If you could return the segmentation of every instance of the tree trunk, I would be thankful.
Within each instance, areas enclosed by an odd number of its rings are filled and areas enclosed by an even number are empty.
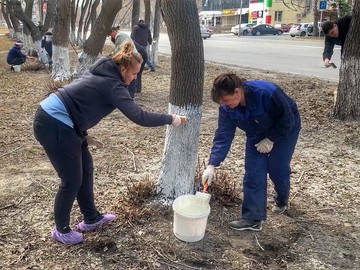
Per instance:
[[[94,27],[88,39],[84,42],[83,52],[79,60],[77,68],[77,73],[81,74],[92,65],[102,51],[106,38],[110,31],[115,17],[118,12],[122,6],[122,1],[118,0],[117,1],[109,0],[103,0],[103,3],[101,11],[93,27]]]
[[[8,11],[8,6],[4,2],[3,0],[1,3],[1,11],[4,19],[8,27],[9,33],[11,37],[13,37],[14,31],[14,29],[10,19],[10,15]],[[6,5],[6,7],[4,6]]]
[[[154,11],[154,15],[153,34],[153,43],[151,47],[151,49],[150,58],[154,65],[157,66],[158,60],[158,46],[160,34],[161,13],[160,10],[160,1],[162,0],[156,0]]]
[[[313,22],[313,37],[317,37],[319,36],[319,32],[318,21],[319,21],[318,14],[318,0],[314,0],[313,5],[314,5],[313,8],[314,15]]]
[[[79,0],[71,0],[70,7],[70,33],[69,38],[70,36],[70,43],[72,44],[76,44],[76,21],[77,11]]]
[[[131,25],[131,29],[133,29],[135,25],[137,25],[139,21],[140,7],[140,0],[133,0],[132,16]]]
[[[83,40],[86,40],[89,30],[89,29],[91,25],[91,29],[92,29],[95,23],[94,23],[96,20],[97,13],[96,11],[98,6],[100,2],[100,0],[96,0],[89,6],[89,10],[85,20],[83,35]]]
[[[32,22],[31,17],[27,16],[23,10],[20,1],[15,0],[11,0],[10,2],[12,7],[14,11],[14,15],[23,23],[23,27],[27,27],[27,31],[25,33],[26,37],[24,37],[24,42],[26,47],[30,49],[34,46],[37,51],[40,47],[41,39],[41,34],[39,28]],[[29,43],[29,38],[30,40],[29,34],[30,34],[34,43],[34,44]]]
[[[70,71],[69,52],[68,47],[69,43],[70,21],[70,5],[69,0],[57,0],[55,21],[54,25],[52,42],[53,46],[53,53],[52,58],[53,62],[52,69],[52,78],[56,81],[62,81],[70,79]]]
[[[355,1],[354,6],[352,19],[344,47],[344,54],[342,57],[342,61],[340,69],[340,77],[334,111],[334,118],[341,120],[360,120],[360,75],[358,71],[360,70],[360,1]]]
[[[42,36],[50,29],[54,27],[54,23],[56,14],[56,0],[48,0],[47,2],[47,6],[45,19],[43,27],[41,32],[41,36]]]
[[[144,0],[145,12],[144,20],[146,25],[150,26],[151,24],[151,5],[150,0]]]
[[[87,8],[90,0],[86,0],[82,2],[80,14],[78,25],[77,36],[77,42],[78,46],[82,47],[84,42],[84,40],[82,40],[82,36],[81,34],[83,30],[84,20]]]
[[[193,192],[197,158],[198,143],[202,113],[201,111],[204,75],[204,60],[203,45],[199,27],[193,27],[199,25],[198,17],[198,13],[195,0],[161,0],[161,6],[165,22],[167,26],[172,52],[171,65],[171,76],[169,106],[169,113],[173,113],[186,116],[187,120],[185,124],[177,128],[170,126],[167,129],[163,156],[157,189],[159,195],[168,199],[173,199],[177,196]]]

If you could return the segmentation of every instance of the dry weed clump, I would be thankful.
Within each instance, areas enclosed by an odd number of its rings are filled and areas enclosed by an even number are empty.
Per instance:
[[[211,194],[211,199],[212,203],[216,203],[225,206],[233,206],[238,205],[241,201],[241,196],[236,182],[236,178],[231,177],[228,173],[220,171],[216,171],[215,175],[215,179],[213,179],[212,184],[209,188],[207,192]],[[196,168],[195,179],[195,191],[199,191],[203,190],[202,182],[201,177],[202,179],[202,173],[206,167],[205,161],[200,162],[198,158],[198,163]]]
[[[152,214],[153,207],[148,207],[154,199],[156,195],[156,187],[155,182],[151,180],[149,176],[145,176],[141,181],[136,183],[132,183],[126,187],[125,191],[121,192],[118,201],[114,204],[115,212],[120,213],[122,221],[129,221],[139,223],[143,223],[142,220]]]

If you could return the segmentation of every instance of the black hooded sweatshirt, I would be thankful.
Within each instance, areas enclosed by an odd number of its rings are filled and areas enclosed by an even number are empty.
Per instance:
[[[352,16],[345,16],[341,18],[340,18],[335,21],[335,24],[338,26],[339,34],[337,38],[325,36],[325,46],[323,54],[323,61],[327,58],[330,60],[333,54],[333,50],[335,45],[340,45],[341,47],[341,58],[343,55],[343,49],[348,31],[350,26]]]
[[[127,88],[118,70],[116,63],[109,57],[102,57],[95,63],[82,76],[71,83],[62,87],[58,90],[57,94],[64,104],[74,124],[74,128],[80,132],[84,132],[94,126],[103,118],[110,114],[114,109],[118,109],[129,119],[133,122],[141,126],[152,127],[160,126],[172,123],[172,115],[146,112],[137,105],[131,97]]]
[[[151,33],[149,29],[145,23],[141,22],[139,24],[134,27],[131,33],[131,39],[135,41],[137,43],[144,47],[152,43],[152,38]]]

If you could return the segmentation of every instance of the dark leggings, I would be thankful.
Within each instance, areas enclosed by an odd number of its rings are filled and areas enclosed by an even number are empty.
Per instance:
[[[47,155],[61,180],[61,182],[55,198],[54,209],[54,217],[57,230],[62,233],[66,233],[70,231],[70,212],[75,199],[77,199],[80,209],[86,223],[91,223],[100,215],[96,209],[94,202],[93,183],[93,161],[85,139],[83,135],[60,121],[50,116],[40,107],[39,107],[35,115],[34,124],[34,133],[36,138],[45,150]]]

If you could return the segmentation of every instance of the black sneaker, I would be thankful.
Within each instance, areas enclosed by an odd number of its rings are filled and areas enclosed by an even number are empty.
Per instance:
[[[241,231],[244,230],[260,231],[262,228],[262,221],[249,220],[243,219],[239,219],[241,220],[236,220],[229,223],[230,227],[231,228],[235,230]]]
[[[14,71],[14,67],[12,65],[10,69],[12,71]]]
[[[275,204],[272,209],[272,212],[276,214],[280,214],[284,213],[287,209],[287,206],[286,205],[282,206],[280,206],[275,203]]]

